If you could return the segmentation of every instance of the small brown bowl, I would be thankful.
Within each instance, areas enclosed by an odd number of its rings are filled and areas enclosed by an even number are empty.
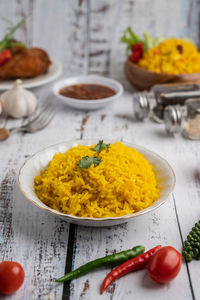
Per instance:
[[[134,86],[140,90],[150,89],[153,85],[157,84],[172,83],[187,83],[191,82],[196,83],[200,83],[200,73],[184,74],[180,75],[168,74],[152,72],[140,67],[136,64],[133,63],[129,60],[127,60],[125,64],[125,73],[128,79]]]

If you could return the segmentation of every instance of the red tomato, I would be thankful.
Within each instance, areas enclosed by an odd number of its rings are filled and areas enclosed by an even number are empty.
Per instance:
[[[180,253],[174,248],[170,246],[166,246],[161,248],[153,254],[149,261],[148,266],[148,271],[151,278],[156,281],[160,283],[164,283],[168,282],[172,280],[176,277],[180,270],[182,262],[182,257]]]
[[[10,49],[4,49],[4,50],[0,52],[0,65],[2,65],[8,61],[12,58],[12,53]]]
[[[131,46],[132,52],[131,56],[130,57],[131,61],[135,63],[137,63],[139,61],[143,54],[143,44],[141,43],[137,43],[139,44],[135,44]]]
[[[8,295],[14,292],[19,289],[19,288],[22,284],[24,280],[25,275],[24,271],[22,267],[19,263],[10,261],[2,261],[4,262],[0,263],[0,290],[3,294]]]

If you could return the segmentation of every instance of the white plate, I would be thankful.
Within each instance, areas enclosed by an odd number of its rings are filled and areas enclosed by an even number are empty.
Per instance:
[[[83,218],[70,215],[64,214],[53,209],[45,205],[37,196],[34,189],[34,177],[39,174],[41,169],[45,169],[49,162],[53,158],[54,154],[59,152],[63,153],[69,149],[78,145],[78,144],[83,145],[89,146],[99,142],[95,138],[90,140],[78,140],[66,142],[59,144],[51,146],[37,153],[27,160],[21,168],[19,172],[18,179],[19,186],[22,192],[27,199],[40,208],[48,212],[60,217],[66,221],[76,224],[87,226],[99,226],[99,227],[115,225],[119,224],[124,223],[136,217],[151,211],[157,208],[166,201],[172,192],[174,188],[175,184],[175,176],[173,171],[167,161],[158,155],[140,146],[135,145],[130,143],[122,142],[126,145],[130,147],[134,147],[137,151],[141,152],[152,165],[154,165],[154,170],[160,191],[159,199],[150,206],[138,212],[132,214],[119,217],[105,218]],[[105,143],[113,143],[116,141],[110,140],[105,140]]]
[[[50,208],[40,201],[35,192],[34,187],[34,177],[39,174],[41,169],[45,169],[48,165],[49,161],[53,158],[54,154],[59,152],[63,153],[69,149],[78,145],[79,144],[89,146],[99,142],[95,138],[90,140],[78,140],[65,142],[55,145],[49,147],[37,153],[27,160],[22,167],[19,172],[18,179],[19,186],[22,192],[28,200],[43,210],[58,216],[68,222],[86,226],[99,226],[99,227],[115,225],[119,224],[124,223],[136,217],[151,211],[157,208],[165,202],[173,191],[175,184],[175,176],[173,170],[166,160],[154,153],[140,146],[135,145],[130,143],[123,142],[124,144],[134,148],[138,151],[142,153],[151,164],[154,165],[154,170],[160,191],[159,199],[156,201],[149,207],[138,212],[128,215],[118,217],[102,218],[86,218],[69,215],[62,213]],[[116,141],[110,140],[105,140],[106,143],[113,143]]]
[[[53,60],[50,66],[49,65],[48,71],[44,74],[38,76],[34,78],[24,79],[22,81],[22,86],[25,88],[32,88],[40,86],[48,83],[54,80],[59,76],[61,75],[62,71],[62,67],[61,63],[54,61]],[[6,90],[12,88],[13,84],[16,81],[14,80],[7,80],[3,81],[0,81],[0,90]]]
[[[63,102],[65,104],[69,106],[77,109],[90,110],[99,109],[116,100],[122,95],[123,91],[123,86],[118,82],[112,79],[101,76],[93,75],[89,75],[85,76],[81,76],[64,79],[62,79],[54,84],[53,89],[53,91],[57,98]],[[63,96],[59,94],[60,89],[66,86],[77,84],[97,84],[104,85],[113,89],[117,92],[114,96],[105,98],[104,99],[94,100],[84,100],[71,98]]]

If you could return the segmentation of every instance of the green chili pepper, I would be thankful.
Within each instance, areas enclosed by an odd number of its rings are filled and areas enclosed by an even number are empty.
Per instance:
[[[120,263],[124,262],[141,254],[144,253],[145,249],[143,246],[137,246],[133,248],[125,251],[124,251],[110,255],[94,260],[76,269],[60,278],[56,279],[56,282],[64,282],[73,279],[77,278],[89,272],[90,271],[102,266],[103,266]]]

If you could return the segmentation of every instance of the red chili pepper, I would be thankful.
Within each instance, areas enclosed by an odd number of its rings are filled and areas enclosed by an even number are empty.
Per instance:
[[[101,293],[102,295],[109,285],[117,279],[130,272],[131,271],[139,270],[140,269],[147,265],[151,257],[156,251],[162,247],[163,246],[159,245],[150,250],[136,257],[131,259],[120,265],[111,271],[105,278],[102,284],[101,291]]]
[[[137,63],[140,59],[142,57],[143,51],[143,44],[141,43],[137,43],[139,44],[132,45],[132,47],[131,48],[133,53],[131,54],[130,58],[132,62]]]
[[[3,65],[4,64],[12,58],[12,53],[10,49],[6,49],[0,52],[0,65]]]

